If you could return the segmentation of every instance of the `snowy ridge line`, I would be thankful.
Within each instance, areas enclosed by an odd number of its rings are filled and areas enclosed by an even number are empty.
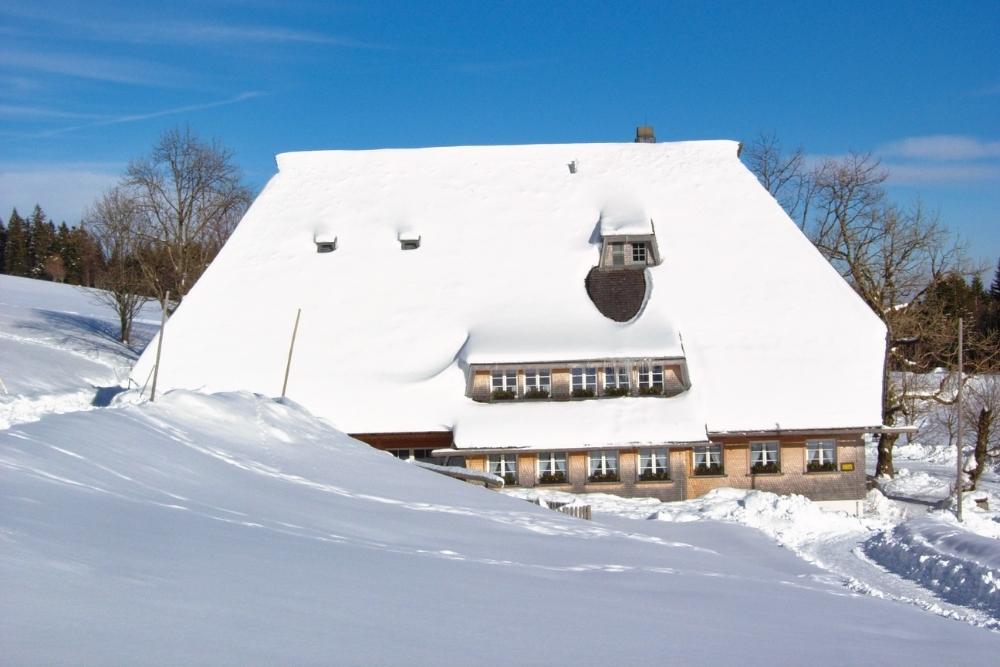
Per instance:
[[[945,600],[984,611],[1000,621],[1000,542],[941,522],[928,519],[916,519],[896,526],[891,532],[884,532],[867,540],[863,547],[865,553],[888,570],[915,581],[936,592]]]

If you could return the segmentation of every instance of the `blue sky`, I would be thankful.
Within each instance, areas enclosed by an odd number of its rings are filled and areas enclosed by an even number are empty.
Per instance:
[[[273,154],[289,150],[472,144],[630,141],[636,124],[653,123],[660,140],[715,138],[747,140],[762,131],[776,133],[788,147],[801,145],[812,156],[840,155],[850,150],[875,152],[891,171],[891,193],[903,202],[919,197],[968,242],[973,256],[995,264],[1000,247],[1000,2],[680,3],[515,2],[349,3],[214,0],[197,2],[4,2],[0,7],[0,216],[41,203],[55,218],[75,222],[86,204],[115,180],[130,159],[146,152],[162,130],[186,123],[205,138],[216,137],[232,149],[253,187],[261,187],[274,170]]]

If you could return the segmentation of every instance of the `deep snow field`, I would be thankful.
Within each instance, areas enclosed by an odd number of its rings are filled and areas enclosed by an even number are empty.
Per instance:
[[[972,510],[967,532],[941,511],[927,512],[935,495],[946,495],[949,464],[944,448],[902,448],[896,459],[905,471],[885,489],[902,503],[873,492],[864,519],[822,511],[805,499],[723,489],[698,500],[669,504],[591,495],[595,521],[577,520],[500,493],[437,475],[351,440],[293,403],[245,393],[214,394],[174,391],[148,404],[134,388],[105,401],[136,355],[114,342],[115,316],[75,288],[0,276],[0,374],[9,392],[0,398],[6,421],[0,424],[0,652],[2,664],[344,664],[348,665],[649,664],[993,664],[1000,651],[998,596],[997,514]],[[986,482],[992,508],[1000,501],[995,474]],[[141,330],[147,341],[156,325]],[[142,318],[156,322],[155,308]]]

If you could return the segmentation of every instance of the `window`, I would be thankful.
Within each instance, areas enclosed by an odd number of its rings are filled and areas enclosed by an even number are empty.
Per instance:
[[[592,397],[596,395],[597,377],[597,371],[596,367],[586,367],[582,368],[574,368],[571,373],[572,379],[572,395],[577,398],[588,397]]]
[[[611,256],[612,260],[611,262],[612,266],[624,266],[624,243],[616,242],[618,243],[611,243]]]
[[[667,449],[643,449],[639,450],[639,481],[648,481],[669,480],[668,455]]]
[[[555,484],[564,483],[568,482],[567,473],[566,456],[565,452],[543,452],[538,454],[538,482],[541,484]]]
[[[589,455],[589,469],[588,482],[615,482],[619,481],[618,470],[618,452],[611,450],[599,450],[597,451],[591,451]]]
[[[549,397],[551,389],[550,372],[548,369],[528,369],[525,373],[525,389],[524,398],[533,399]]]
[[[647,247],[645,243],[632,243],[632,262],[645,264],[647,261]]]
[[[517,379],[515,370],[501,370],[497,371],[493,371],[491,376],[492,398],[495,400],[508,400],[516,398],[517,392]]]
[[[432,455],[432,449],[389,449],[388,451],[397,458],[403,460],[413,460],[434,462],[434,458]]]
[[[755,474],[776,473],[780,472],[779,451],[780,451],[779,442],[767,442],[751,443],[750,448],[750,454],[751,474]]]
[[[630,383],[629,376],[629,369],[626,367],[617,367],[607,366],[604,372],[604,395],[609,396],[623,396],[628,395]]]
[[[806,450],[806,472],[817,472],[836,471],[836,466],[835,453],[836,449],[835,440],[808,440]]]
[[[505,484],[512,485],[517,484],[517,456],[513,454],[495,454],[489,456],[489,472],[504,479]]]
[[[659,395],[663,393],[664,379],[664,367],[661,365],[641,364],[638,371],[639,387],[640,394],[645,395]]]
[[[720,475],[724,473],[722,462],[722,445],[715,444],[711,445],[694,447],[694,475]]]

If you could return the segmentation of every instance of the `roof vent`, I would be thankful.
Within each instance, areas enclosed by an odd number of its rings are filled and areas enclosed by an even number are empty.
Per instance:
[[[573,160],[567,164],[570,173],[573,174],[577,173],[578,166],[578,162],[577,160]]]
[[[414,250],[420,248],[421,236],[418,234],[410,232],[401,232],[398,237],[402,250]]]
[[[656,143],[656,140],[653,127],[649,125],[645,125],[636,127],[635,143]]]
[[[337,247],[337,236],[329,237],[318,237],[314,236],[314,241],[317,253],[329,253],[335,251]]]

